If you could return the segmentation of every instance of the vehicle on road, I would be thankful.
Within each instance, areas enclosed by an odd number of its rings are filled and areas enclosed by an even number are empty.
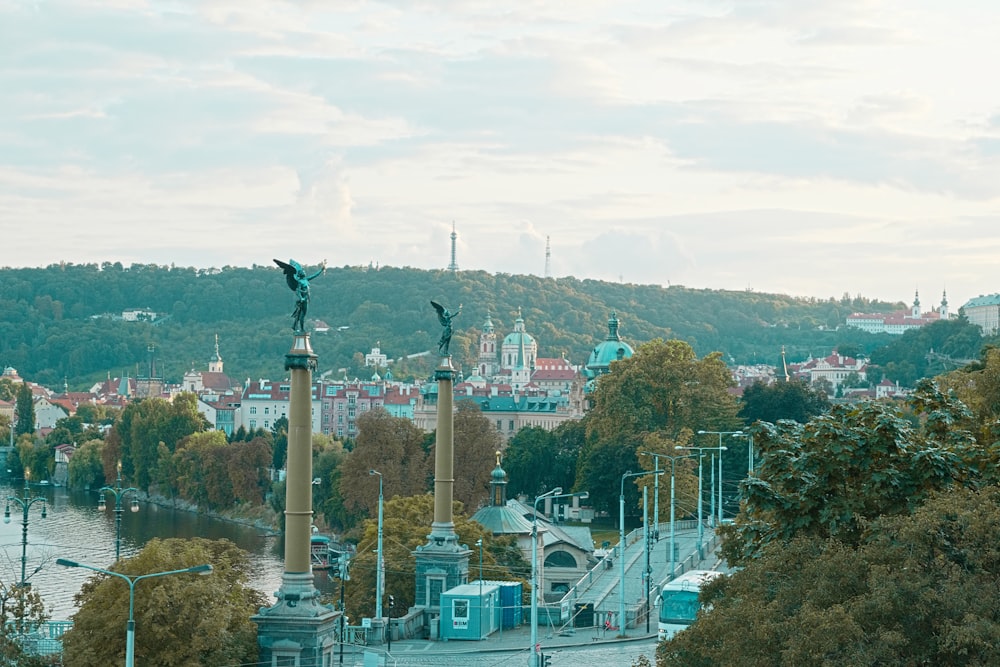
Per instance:
[[[724,573],[713,570],[691,570],[664,584],[661,589],[658,628],[658,641],[668,639],[694,622],[700,609],[699,594],[702,586]]]

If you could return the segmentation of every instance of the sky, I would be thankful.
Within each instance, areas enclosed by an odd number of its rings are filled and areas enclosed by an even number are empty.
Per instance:
[[[265,265],[274,257],[312,264],[447,267],[454,225],[458,267],[468,270],[840,298],[843,293],[909,303],[918,289],[926,309],[946,290],[952,310],[974,296],[1000,291],[994,268],[1000,252],[1000,93],[988,69],[1000,59],[996,0],[559,0],[381,0],[0,0],[0,225],[4,267],[113,261],[206,267]]]

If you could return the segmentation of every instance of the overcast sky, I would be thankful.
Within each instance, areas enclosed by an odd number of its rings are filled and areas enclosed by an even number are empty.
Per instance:
[[[937,303],[946,288],[953,310],[977,294],[1000,291],[996,268],[1000,250],[1000,92],[991,71],[1000,57],[997,0],[563,0],[382,0],[170,0],[0,0],[0,215],[4,266],[117,261],[204,267],[269,263],[272,257],[314,263],[446,267],[455,223],[459,268],[544,275],[546,238],[551,239],[550,275],[829,297],[847,293],[910,302],[918,288],[925,308]]]

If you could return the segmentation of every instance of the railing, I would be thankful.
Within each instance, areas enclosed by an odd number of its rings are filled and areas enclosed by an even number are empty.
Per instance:
[[[32,625],[26,633],[18,627],[18,621],[11,620],[6,623],[8,635],[13,636],[25,652],[32,655],[53,655],[62,653],[62,635],[72,627],[72,621],[50,621],[37,625]]]

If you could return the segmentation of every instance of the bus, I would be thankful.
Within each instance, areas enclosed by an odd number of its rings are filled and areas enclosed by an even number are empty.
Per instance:
[[[723,573],[712,570],[691,570],[664,584],[661,588],[658,628],[658,641],[669,639],[675,634],[693,623],[700,608],[698,598],[701,587]]]

